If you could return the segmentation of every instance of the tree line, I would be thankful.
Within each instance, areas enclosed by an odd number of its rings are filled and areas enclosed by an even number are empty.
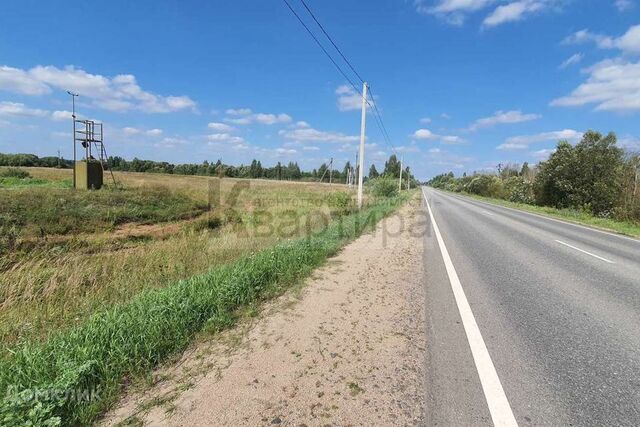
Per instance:
[[[556,149],[547,160],[531,167],[527,162],[522,165],[499,165],[497,174],[480,174],[476,173],[456,178],[452,172],[436,176],[426,183],[431,186],[457,192],[465,192],[482,196],[509,200],[515,202],[555,207],[561,209],[569,208],[588,212],[597,216],[628,220],[640,221],[640,154],[626,151],[617,145],[617,136],[613,132],[605,136],[595,131],[588,131],[575,146],[564,140],[558,143]]]
[[[343,168],[330,168],[330,164],[324,163],[310,171],[303,171],[296,162],[289,162],[285,164],[278,162],[272,166],[263,166],[260,160],[255,159],[248,165],[242,164],[238,166],[226,164],[219,159],[215,162],[211,162],[175,164],[167,162],[137,159],[127,160],[118,156],[108,156],[106,168],[116,171],[208,176],[261,179],[266,179],[300,181],[314,181],[346,183],[350,170],[357,175],[357,169],[347,160]],[[73,161],[56,157],[41,157],[31,154],[0,154],[0,166],[73,168]],[[391,155],[385,163],[384,170],[380,174],[373,163],[364,179],[370,179],[382,176],[398,178],[400,174],[400,163],[395,155]],[[403,169],[403,182],[409,175],[415,187],[417,183],[408,167]]]

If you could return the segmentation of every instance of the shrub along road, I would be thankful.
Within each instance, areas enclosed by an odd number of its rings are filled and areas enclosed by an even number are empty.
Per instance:
[[[640,425],[640,353],[640,241],[452,195],[426,188],[424,194],[434,217],[425,239],[427,319],[427,425],[491,425],[492,421],[501,421],[503,425],[530,425],[631,426]]]

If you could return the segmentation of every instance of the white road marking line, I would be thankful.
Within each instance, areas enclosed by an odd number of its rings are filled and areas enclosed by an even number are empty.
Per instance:
[[[589,252],[559,240],[555,240],[555,242],[556,242],[563,245],[578,251],[596,258],[608,263],[613,264],[615,264],[615,262]]]
[[[440,232],[423,188],[423,196],[426,203],[433,228],[446,268],[450,283],[463,324],[468,341],[492,419],[494,425],[498,427],[517,427],[518,425],[502,386],[491,358],[467,299],[458,276]]]
[[[490,216],[494,216],[494,214],[484,210],[481,211],[481,212],[486,215]]]

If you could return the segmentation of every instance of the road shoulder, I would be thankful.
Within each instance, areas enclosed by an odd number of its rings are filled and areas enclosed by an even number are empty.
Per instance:
[[[417,200],[401,209],[399,213],[381,222],[374,233],[363,236],[347,246],[309,279],[299,293],[291,292],[267,305],[258,317],[218,336],[192,346],[176,364],[158,370],[154,375],[156,384],[143,392],[130,394],[101,421],[103,425],[247,425],[351,425],[414,425],[424,423],[425,358],[426,340],[424,297],[423,236],[425,217]]]

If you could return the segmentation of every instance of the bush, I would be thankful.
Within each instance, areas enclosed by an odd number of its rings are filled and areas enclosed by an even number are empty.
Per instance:
[[[383,176],[367,181],[371,188],[371,193],[376,197],[395,197],[398,193],[398,182],[395,178],[388,176]]]
[[[332,192],[327,195],[327,200],[328,206],[333,214],[337,216],[345,215],[350,213],[354,210],[355,206],[351,194],[341,191],[339,192]]]
[[[505,191],[509,200],[516,203],[533,204],[535,203],[535,199],[533,189],[533,184],[522,177],[512,177],[504,180]]]
[[[500,198],[504,198],[505,194],[503,183],[497,176],[489,175],[480,175],[473,178],[465,188],[467,192],[485,197]]]
[[[9,167],[11,168],[3,169],[5,170],[0,170],[0,177],[7,178],[16,178],[21,179],[30,178],[31,176],[28,171],[25,171],[24,169]]]
[[[566,141],[559,142],[556,150],[547,161],[540,164],[539,171],[535,181],[535,191],[537,203],[558,208],[564,208],[585,209],[599,216],[608,216],[613,211],[615,204],[620,198],[622,190],[621,182],[623,167],[623,150],[616,146],[616,136],[612,132],[604,138],[600,133],[588,131],[583,138],[575,147]]]

